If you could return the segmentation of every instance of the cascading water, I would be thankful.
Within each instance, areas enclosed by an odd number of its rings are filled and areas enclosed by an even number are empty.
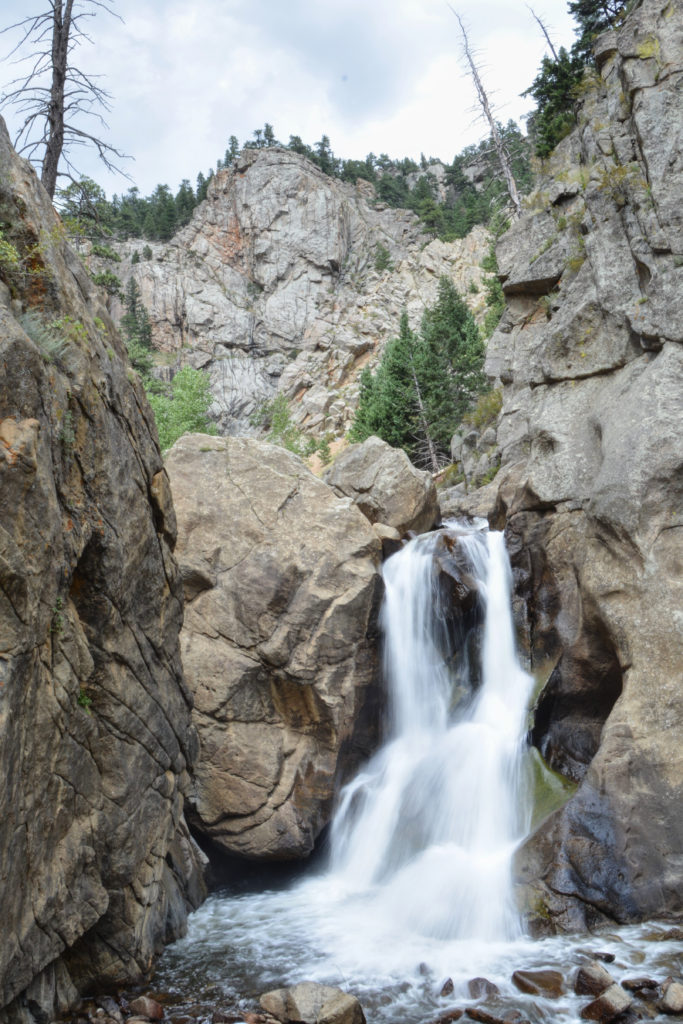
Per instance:
[[[523,738],[531,680],[516,661],[510,603],[510,572],[501,534],[455,526],[411,541],[385,564],[386,598],[383,611],[385,667],[390,697],[386,744],[342,793],[331,833],[331,857],[324,872],[288,888],[260,892],[215,894],[193,915],[187,937],[165,951],[156,979],[157,987],[170,989],[169,1010],[194,1017],[203,995],[207,1018],[220,1004],[250,1010],[265,990],[306,980],[341,986],[359,997],[369,1019],[382,1024],[416,1024],[434,1020],[454,1005],[439,994],[445,977],[451,976],[456,1007],[472,1002],[467,979],[483,974],[499,988],[498,1007],[520,1010],[530,1021],[580,1022],[581,999],[569,991],[552,1000],[520,994],[509,980],[514,969],[555,966],[565,973],[592,948],[604,949],[600,936],[534,941],[522,935],[511,898],[511,856],[529,826],[530,798]],[[620,973],[675,973],[676,943],[665,940],[642,946],[643,925],[608,936],[618,947]],[[453,617],[453,593],[460,599],[462,615]]]
[[[444,624],[435,551],[444,533],[427,535],[413,540],[385,564],[385,667],[391,703],[390,735],[384,748],[344,791],[332,831],[332,872],[344,887],[374,895],[375,911],[395,919],[395,924],[434,938],[504,939],[514,937],[519,931],[510,893],[510,862],[515,846],[526,831],[529,817],[528,798],[521,780],[526,709],[533,680],[520,667],[516,658],[510,603],[510,572],[501,534],[459,529],[448,534],[449,541],[458,545],[470,569],[484,612],[481,685],[472,693],[466,665],[454,671],[444,658]],[[464,690],[472,694],[452,708],[453,694]]]

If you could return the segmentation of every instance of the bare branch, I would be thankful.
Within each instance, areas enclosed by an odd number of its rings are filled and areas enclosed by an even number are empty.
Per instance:
[[[554,60],[558,61],[559,58],[548,32],[546,26],[540,17],[536,13],[532,7],[527,3],[526,5],[531,14],[536,21],[540,28],[552,53]]]
[[[83,24],[84,18],[94,18],[101,10],[122,21],[121,17],[113,8],[113,0],[45,0],[46,11],[19,20],[0,32],[19,31],[20,37],[7,56],[13,64],[28,63],[28,68],[5,87],[1,99],[2,106],[13,106],[24,118],[15,138],[16,149],[33,159],[42,152],[41,179],[50,196],[54,196],[60,160],[64,160],[70,171],[75,171],[68,155],[69,146],[93,145],[107,168],[128,177],[113,161],[126,158],[125,154],[75,123],[76,117],[94,117],[104,129],[109,126],[96,107],[108,112],[111,108],[111,94],[97,81],[100,76],[87,74],[71,62],[71,54],[82,42],[93,43]]]
[[[490,129],[492,139],[505,180],[508,192],[517,216],[521,213],[521,203],[509,156],[490,105],[489,99],[483,84],[478,66],[475,59],[464,24],[459,14],[447,0],[447,5],[458,22],[462,37],[463,54],[468,64],[479,102]]]

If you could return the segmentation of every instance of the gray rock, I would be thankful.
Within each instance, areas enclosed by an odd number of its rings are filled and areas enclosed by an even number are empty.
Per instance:
[[[481,263],[489,244],[488,232],[477,226],[468,238],[448,243],[426,239],[413,212],[376,206],[368,191],[327,176],[305,158],[286,149],[245,150],[236,165],[219,171],[212,180],[206,201],[198,206],[190,223],[168,243],[154,245],[156,259],[131,265],[130,256],[145,243],[134,239],[118,246],[122,261],[116,269],[124,284],[134,276],[150,315],[154,346],[176,358],[176,365],[202,365],[209,371],[214,402],[212,410],[222,433],[255,433],[249,416],[278,391],[290,398],[296,425],[316,436],[345,433],[357,401],[358,381],[364,366],[375,367],[387,340],[397,335],[402,311],[406,309],[412,326],[418,328],[425,305],[435,301],[440,275],[448,275],[478,315],[484,314],[484,293],[471,294],[469,283],[482,284]],[[377,275],[374,264],[378,242],[389,249],[395,269]],[[115,300],[111,310],[117,322],[124,312],[123,305]],[[96,264],[86,243],[84,251],[91,266]]]
[[[271,1014],[284,1024],[361,1024],[365,1024],[365,1017],[361,1006],[357,999],[337,988],[304,981],[290,988],[271,991],[260,997],[260,1004],[265,1011]]]
[[[532,738],[551,765],[580,784],[576,793],[528,842],[516,862],[537,927],[576,930],[606,918],[627,921],[683,913],[683,895],[674,865],[683,857],[683,822],[666,810],[683,798],[683,751],[676,738],[683,722],[680,637],[673,626],[680,606],[681,467],[683,459],[680,428],[683,325],[679,302],[681,273],[671,235],[680,235],[681,211],[670,171],[680,166],[680,151],[663,115],[676,106],[681,72],[680,19],[667,16],[656,0],[644,0],[610,39],[601,64],[602,84],[585,97],[577,130],[557,147],[523,217],[504,238],[500,255],[509,300],[504,329],[496,331],[487,349],[487,372],[503,382],[503,408],[496,437],[503,461],[495,483],[512,551],[520,632],[525,636],[532,668],[549,661],[556,665],[537,703]],[[538,265],[545,259],[559,278],[541,297]],[[538,261],[530,258],[531,239],[552,238],[551,219],[558,235]],[[665,60],[657,76],[643,39]],[[555,210],[551,196],[564,196]]]
[[[376,725],[370,710],[376,697],[375,619],[381,593],[380,540],[368,521],[348,499],[341,499],[290,452],[258,440],[185,435],[171,449],[167,461],[178,521],[177,555],[181,566],[206,566],[203,589],[195,587],[188,596],[182,635],[182,654],[187,680],[194,695],[194,719],[201,741],[201,755],[195,771],[194,824],[226,851],[258,859],[306,857],[329,818],[336,782],[374,748]]]
[[[440,517],[435,484],[430,474],[416,469],[402,450],[393,448],[377,437],[370,437],[361,444],[353,445],[340,454],[323,478],[337,494],[350,497],[370,521],[386,523],[402,534],[410,530],[420,533],[429,530]]]

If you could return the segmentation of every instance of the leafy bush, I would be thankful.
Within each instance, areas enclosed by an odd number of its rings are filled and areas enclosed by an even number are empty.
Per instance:
[[[179,437],[188,432],[215,434],[217,430],[208,417],[208,411],[212,401],[208,373],[189,367],[184,367],[174,376],[167,393],[156,393],[148,388],[148,398],[155,415],[161,448],[163,452],[171,447]]]
[[[374,267],[377,272],[382,272],[385,270],[393,270],[393,265],[389,251],[386,246],[378,242],[375,248],[375,254]]]
[[[264,403],[251,420],[252,424],[256,426],[262,426],[268,429],[266,440],[280,446],[301,457],[306,458],[315,452],[318,446],[314,439],[303,434],[293,422],[289,403],[285,395],[279,394],[271,400]]]
[[[502,408],[502,393],[500,389],[494,389],[480,395],[473,409],[466,413],[463,418],[463,422],[474,427],[480,431],[487,426],[495,422]]]

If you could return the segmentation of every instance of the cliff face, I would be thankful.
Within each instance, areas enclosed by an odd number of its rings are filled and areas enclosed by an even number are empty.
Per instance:
[[[63,236],[63,230],[31,167],[16,157],[0,121],[0,216],[5,237],[17,248],[19,262],[2,264],[0,290],[0,837],[3,939],[0,945],[0,1015],[16,1020],[37,1006],[52,1015],[87,983],[130,979],[149,967],[154,952],[182,931],[188,907],[202,898],[199,860],[181,817],[189,765],[196,754],[196,737],[190,725],[190,699],[183,682],[178,643],[183,593],[172,553],[176,522],[149,408],[95,287]]]
[[[523,218],[503,239],[497,254],[509,307],[488,349],[487,370],[503,383],[503,411],[497,434],[503,463],[498,478],[498,517],[505,517],[514,557],[519,607],[526,606],[526,639],[536,668],[552,670],[537,705],[533,738],[553,766],[581,783],[575,797],[549,820],[522,853],[519,867],[537,920],[563,928],[580,927],[605,915],[622,921],[683,912],[680,866],[683,855],[683,822],[675,810],[683,797],[683,698],[679,617],[682,597],[680,386],[683,359],[681,157],[681,83],[682,23],[680,6],[663,0],[645,0],[619,31],[602,36],[596,48],[600,73],[588,84],[577,130],[557,148]]]
[[[480,286],[483,274],[480,265],[489,245],[486,231],[478,227],[466,239],[446,244],[423,236],[415,214],[372,204],[374,192],[368,182],[352,186],[325,175],[306,159],[285,149],[245,150],[232,168],[219,171],[210,185],[207,200],[198,207],[191,222],[168,243],[152,244],[153,258],[131,265],[132,252],[144,249],[145,241],[131,241],[118,248],[124,260],[115,269],[124,282],[134,275],[151,318],[154,345],[168,352],[169,365],[189,364],[209,370],[215,402],[213,409],[221,433],[254,433],[248,417],[278,390],[294,401],[292,411],[297,424],[314,434],[341,433],[347,428],[357,397],[361,368],[376,361],[385,342],[397,333],[400,315],[405,307],[413,325],[418,325],[425,307],[435,301],[439,276],[448,275],[477,312],[483,309],[483,288],[476,294],[468,290],[470,283]],[[374,266],[383,249],[390,265],[381,271]],[[111,312],[117,321],[123,313],[123,306],[115,303]]]

